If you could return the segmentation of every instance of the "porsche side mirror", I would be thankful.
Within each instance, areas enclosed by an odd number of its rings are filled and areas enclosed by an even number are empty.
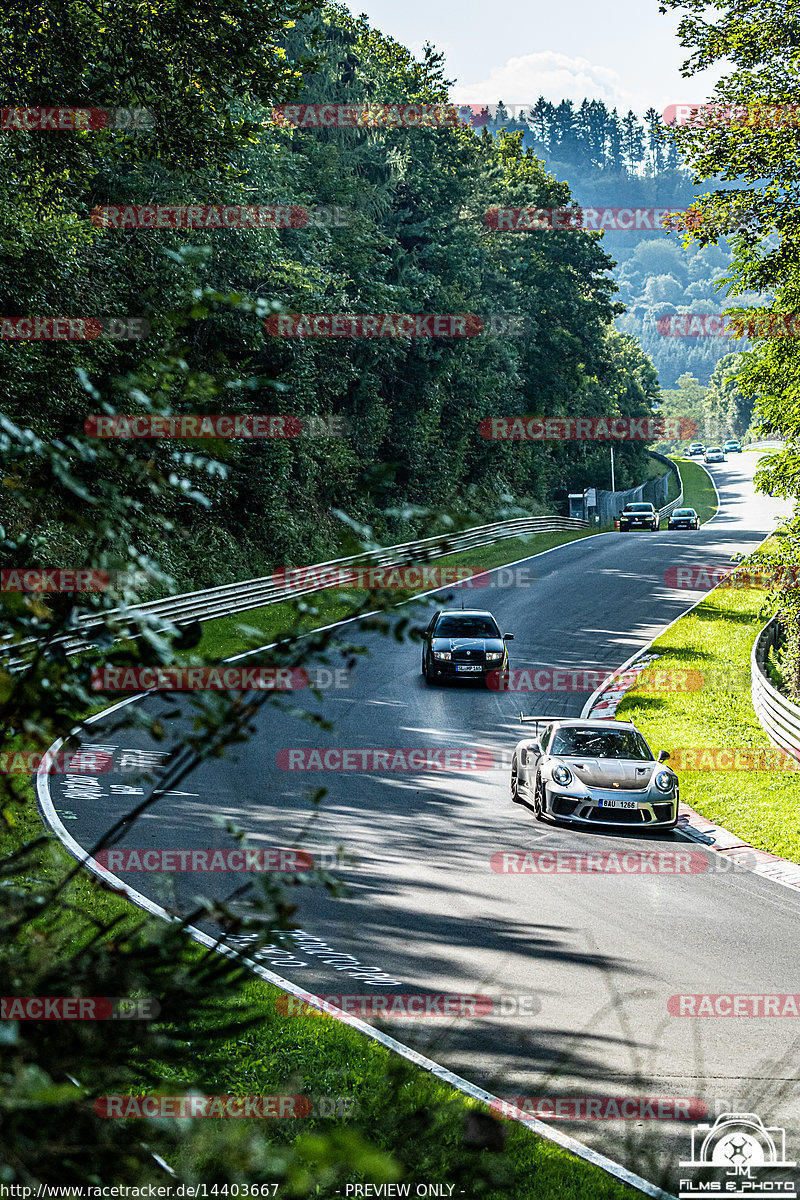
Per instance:
[[[665,762],[670,758],[670,754],[666,750],[661,750],[658,752],[657,759],[660,762]]]
[[[536,756],[540,756],[542,752],[540,741],[532,741],[521,750],[521,761],[522,765],[528,765],[528,755],[531,754]]]
[[[503,640],[505,641],[510,640],[514,640],[514,635],[512,634],[504,634],[503,636]]]

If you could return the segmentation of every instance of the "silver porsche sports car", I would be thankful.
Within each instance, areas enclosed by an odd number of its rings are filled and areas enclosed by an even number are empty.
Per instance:
[[[511,768],[511,797],[514,802],[531,804],[537,819],[589,826],[627,826],[632,828],[671,829],[677,825],[679,794],[678,776],[663,763],[670,757],[665,750],[655,756],[633,723],[595,719],[520,716],[521,723],[534,725],[533,736],[516,743]]]

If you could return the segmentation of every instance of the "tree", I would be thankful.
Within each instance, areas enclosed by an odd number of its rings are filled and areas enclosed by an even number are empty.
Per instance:
[[[736,438],[741,440],[747,433],[751,422],[754,402],[752,396],[745,395],[739,388],[738,376],[746,357],[741,353],[732,352],[726,355],[717,362],[704,399],[704,405],[708,419],[718,438]]]
[[[530,111],[530,117],[532,128],[537,139],[548,152],[551,148],[552,128],[555,111],[553,104],[540,96],[536,103]]]
[[[623,135],[622,150],[629,169],[634,174],[644,159],[644,131],[635,113],[630,109],[622,121]]]
[[[764,5],[755,0],[711,0],[682,16],[679,26],[680,43],[691,52],[682,69],[687,77],[721,62],[734,68],[720,78],[711,98],[712,110],[673,135],[692,168],[696,180],[725,181],[701,198],[701,222],[691,237],[703,246],[727,235],[734,250],[729,296],[752,290],[774,298],[758,310],[765,314],[796,314],[800,309],[800,224],[797,219],[800,191],[797,168],[796,119],[798,39],[797,5]],[[754,338],[754,349],[743,358],[736,386],[755,401],[755,434],[778,433],[786,442],[781,452],[769,457],[756,475],[756,486],[766,493],[794,499],[795,515],[776,555],[792,571],[797,565],[800,528],[800,350],[796,337],[779,338]],[[797,587],[776,589],[772,598],[784,620],[787,653],[796,691],[800,683],[800,607]],[[707,23],[699,11],[710,7],[721,19]],[[662,0],[663,9],[685,8],[681,0]]]
[[[607,125],[607,138],[609,150],[609,160],[611,168],[618,173],[624,171],[623,138],[623,130],[615,107],[608,118]]]
[[[645,113],[645,119],[647,126],[647,149],[649,157],[648,165],[653,173],[657,174],[662,170],[665,155],[662,132],[662,121],[661,116],[657,110],[651,106]]]

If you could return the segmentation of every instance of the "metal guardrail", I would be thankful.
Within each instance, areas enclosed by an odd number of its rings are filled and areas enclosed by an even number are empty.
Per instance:
[[[773,617],[760,631],[755,641],[751,655],[751,694],[753,707],[762,727],[772,743],[796,759],[800,758],[800,706],[783,695],[769,681],[766,671],[766,660],[770,649],[775,645],[778,631],[778,617]]]
[[[527,534],[566,531],[588,528],[590,523],[576,518],[546,516],[520,518],[478,526],[452,535],[440,535],[299,568],[279,568],[273,575],[178,595],[78,618],[71,633],[52,640],[51,645],[58,644],[69,654],[85,651],[92,645],[91,632],[104,626],[110,616],[124,623],[127,616],[147,615],[175,624],[209,620],[218,617],[245,612],[332,586],[321,581],[320,577],[333,577],[340,572],[346,581],[347,569],[361,567],[380,568],[398,567],[408,564],[421,564],[457,551],[475,548]],[[5,653],[19,651],[37,644],[33,638],[5,647]],[[300,576],[289,585],[281,581],[281,575],[294,570]],[[308,573],[307,583],[302,582],[302,572]],[[10,665],[23,661],[15,658]],[[346,587],[345,581],[337,586]]]

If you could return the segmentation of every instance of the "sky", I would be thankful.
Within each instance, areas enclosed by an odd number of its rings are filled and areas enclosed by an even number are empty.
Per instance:
[[[513,4],[474,0],[346,0],[353,15],[365,13],[372,25],[409,48],[418,58],[426,40],[445,54],[447,78],[457,80],[450,93],[453,102],[532,106],[541,94],[549,101],[600,99],[626,113],[630,108],[641,116],[651,105],[662,112],[670,103],[698,103],[708,98],[720,70],[709,71],[685,80],[679,68],[687,55],[676,38],[679,13],[659,14],[657,0],[518,0]]]

